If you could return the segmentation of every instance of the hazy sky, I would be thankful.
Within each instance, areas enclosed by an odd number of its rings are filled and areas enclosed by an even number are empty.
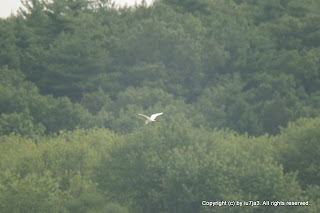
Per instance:
[[[0,0],[0,17],[2,18],[10,16],[11,13],[15,13],[21,5],[20,0]],[[118,4],[122,5],[129,4],[127,5],[132,5],[136,2],[138,3],[142,1],[140,0],[113,0]],[[146,0],[146,1],[148,4],[154,1],[152,0]]]

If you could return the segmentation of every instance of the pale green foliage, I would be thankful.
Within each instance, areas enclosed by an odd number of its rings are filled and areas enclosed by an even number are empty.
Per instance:
[[[319,117],[314,119],[301,119],[294,123],[289,123],[288,128],[281,131],[282,134],[275,138],[276,145],[282,150],[278,152],[280,161],[284,166],[285,171],[298,171],[298,178],[302,186],[306,187],[306,186],[310,184],[319,185],[320,176],[319,167],[320,158],[319,154],[320,150],[320,143],[319,145],[320,135],[319,131],[320,125],[320,121]]]
[[[65,206],[66,201],[68,198],[67,194],[62,192],[59,188],[59,179],[53,178],[51,172],[43,172],[43,174],[39,174],[31,173],[24,177],[20,177],[11,173],[8,171],[1,175],[1,182],[2,186],[0,189],[0,203],[1,211],[6,212],[24,212],[29,213],[36,212],[43,213],[47,212],[51,213],[62,212],[67,212]]]
[[[305,212],[319,213],[319,174],[320,56],[320,3],[315,0],[273,0],[267,1],[245,0],[158,0],[151,7],[114,8],[109,0],[92,1],[82,0],[26,0],[19,15],[0,20],[0,212],[73,212],[77,213],[180,212],[271,212]],[[220,200],[250,200],[309,201],[310,206],[292,207],[209,207],[200,205],[203,200],[213,201]],[[150,115],[157,112],[164,112],[156,121],[146,125],[139,113]]]
[[[113,146],[117,137],[112,133],[106,130],[98,129],[93,130],[78,130],[74,132],[60,132],[59,136],[51,137],[37,137],[33,139],[24,138],[12,135],[8,136],[1,136],[0,141],[0,209],[6,212],[87,212],[90,210],[98,210],[104,208],[106,198],[101,195],[97,188],[97,184],[94,180],[94,169],[100,161],[101,156],[105,156],[109,148]]]
[[[52,207],[52,212],[129,212],[198,212],[210,212],[211,207],[201,206],[202,200],[256,200],[309,201],[313,206],[301,207],[283,207],[279,208],[262,206],[246,208],[243,212],[317,212],[318,206],[314,204],[319,200],[319,195],[312,187],[318,187],[317,176],[317,160],[315,156],[318,152],[314,143],[319,119],[302,120],[282,130],[281,135],[274,137],[267,136],[250,137],[230,131],[208,131],[203,128],[193,128],[189,123],[178,120],[163,121],[142,126],[131,133],[121,136],[104,129],[78,130],[67,132],[60,131],[58,135],[51,137],[37,137],[33,139],[14,135],[0,137],[0,206],[10,212],[30,212],[34,209],[39,212],[44,212],[43,209]],[[214,210],[220,212],[232,212],[236,207],[219,207]],[[302,146],[300,137],[307,138],[312,148]],[[297,158],[299,163],[291,164],[293,158]],[[305,167],[307,154],[310,167]]]
[[[101,166],[98,172],[98,181],[101,186],[112,193],[117,194],[114,201],[129,200],[135,208],[140,207],[134,211],[153,212],[157,211],[162,212],[207,212],[207,207],[201,206],[201,200],[306,200],[294,174],[283,174],[283,168],[274,158],[276,152],[272,142],[266,135],[255,139],[229,132],[216,131],[211,133],[201,129],[192,129],[186,124],[176,124],[147,126],[126,136],[122,142],[112,151],[111,155],[102,159]],[[265,206],[244,210],[248,212],[254,212],[258,209],[262,212],[300,212],[301,208],[292,209],[286,208],[269,210]],[[214,210],[218,212],[231,212],[233,208],[223,207]]]

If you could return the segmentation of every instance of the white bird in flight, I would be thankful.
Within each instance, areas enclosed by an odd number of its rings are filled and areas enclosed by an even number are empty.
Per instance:
[[[163,114],[162,111],[161,113],[157,113],[153,114],[149,117],[145,115],[141,114],[137,114],[144,117],[146,118],[146,119],[145,123],[147,124],[151,122],[155,121],[155,118],[158,117],[158,116]]]

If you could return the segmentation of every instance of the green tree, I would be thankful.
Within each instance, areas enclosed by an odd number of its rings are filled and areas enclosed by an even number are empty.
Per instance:
[[[273,159],[274,149],[270,140],[265,136],[258,138],[250,138],[225,131],[208,132],[203,129],[193,129],[190,125],[172,122],[170,124],[150,125],[135,131],[125,137],[112,151],[109,156],[102,158],[97,177],[99,184],[104,190],[116,195],[113,199],[118,202],[124,199],[130,202],[134,212],[209,212],[207,208],[201,205],[202,200],[265,200],[272,199],[276,200],[305,199],[294,174],[284,174],[282,166]],[[301,211],[300,207],[293,210],[288,208],[272,209],[263,206],[255,208],[245,209],[246,212],[254,212],[258,210],[262,212],[282,212]],[[222,207],[214,210],[218,212],[234,212],[234,208]]]
[[[52,174],[49,172],[44,172],[43,175],[34,174],[30,174],[24,177],[25,178],[20,178],[10,172],[6,172],[4,176],[1,181],[2,186],[0,189],[1,196],[0,199],[0,203],[1,211],[8,212],[24,212],[28,213],[37,212],[67,212],[64,204],[68,198],[67,194],[62,192],[59,188],[59,180],[52,177]]]
[[[300,183],[303,187],[307,187],[309,185],[320,185],[319,180],[319,176],[320,174],[317,168],[319,167],[319,154],[318,156],[319,149],[319,145],[318,141],[320,136],[318,132],[319,126],[319,117],[312,119],[308,119],[304,118],[300,119],[296,122],[289,123],[288,128],[281,130],[281,134],[277,137],[275,139],[276,144],[279,148],[278,155],[280,163],[282,163],[285,171],[288,172],[298,172],[297,176]]]
[[[57,37],[48,51],[48,55],[46,61],[46,65],[41,72],[43,72],[43,76],[38,83],[40,89],[46,93],[55,95],[56,96],[67,96],[74,100],[78,100],[82,97],[82,93],[95,91],[97,85],[101,85],[105,77],[104,73],[110,61],[107,50],[104,47],[104,36],[95,30],[89,29],[87,25],[82,28],[78,27],[76,32],[72,33],[62,33]],[[77,20],[76,24],[87,23],[90,18],[92,22],[90,25],[95,26],[98,24],[93,21],[91,16],[83,14],[81,18],[82,20]]]
[[[91,120],[92,115],[79,104],[73,104],[67,97],[55,98],[51,96],[44,96],[40,94],[37,87],[33,83],[26,81],[24,76],[21,72],[4,67],[0,69],[1,80],[0,81],[0,97],[1,101],[0,105],[1,119],[1,134],[8,134],[12,131],[17,133],[29,135],[46,132],[56,132],[62,129],[74,129],[77,127],[87,127],[92,126]]]
[[[17,42],[16,36],[14,30],[14,18],[10,18],[5,20],[1,19],[0,20],[0,67],[7,65],[11,68],[19,68],[20,64],[20,52],[16,45],[16,40]]]

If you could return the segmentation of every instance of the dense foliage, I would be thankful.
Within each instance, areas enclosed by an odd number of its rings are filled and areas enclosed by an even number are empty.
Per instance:
[[[24,6],[18,15],[0,20],[0,212],[87,212],[92,213],[113,212],[117,213],[144,212],[320,212],[320,13],[320,1],[283,0],[263,1],[241,0],[159,0],[149,7],[142,5],[130,8],[116,8],[107,0],[90,1],[86,0],[69,1],[63,0],[23,0]],[[309,206],[273,206],[211,207],[202,205],[202,201],[279,201],[308,201]],[[164,111],[158,122],[145,125],[138,113],[148,114]]]

